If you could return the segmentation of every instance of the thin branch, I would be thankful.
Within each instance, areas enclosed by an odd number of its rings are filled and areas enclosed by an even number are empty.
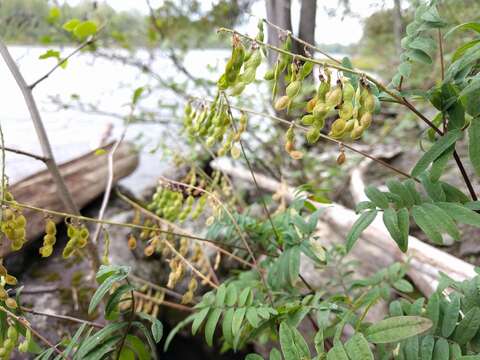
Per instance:
[[[52,68],[44,75],[38,79],[28,86],[29,87],[31,91],[32,90],[41,82],[45,80],[55,71],[64,64],[72,57],[82,50],[82,49],[91,44],[95,42],[96,38],[95,37],[91,37],[85,41],[81,44],[74,50],[71,53],[61,60]]]
[[[191,269],[194,274],[195,274],[208,284],[213,288],[217,288],[219,287],[197,269],[193,266],[193,264],[183,256],[167,241],[163,241],[164,244],[178,257]]]
[[[46,158],[43,156],[32,153],[18,149],[7,147],[6,146],[2,148],[2,149],[8,152],[14,153],[25,156],[41,161],[45,163],[47,162],[47,158]]]
[[[0,53],[17,83],[22,93],[33,123],[42,151],[43,155],[46,159],[45,163],[50,173],[57,188],[57,192],[64,205],[68,211],[74,214],[80,214],[80,213],[63,179],[55,160],[51,147],[49,139],[32,93],[32,89],[27,84],[18,67],[4,43],[0,39]],[[92,267],[95,271],[99,268],[100,262],[97,249],[93,243],[89,242],[87,246],[90,256]]]
[[[21,310],[30,314],[35,315],[44,316],[58,319],[65,320],[73,322],[85,324],[93,327],[100,328],[105,327],[101,324],[82,319],[64,315],[54,314],[42,312],[30,308],[22,307],[21,306]]]
[[[131,119],[133,114],[134,109],[134,105],[132,104],[129,116],[122,132],[118,140],[114,144],[109,152],[107,161],[108,163],[108,175],[105,189],[104,194],[98,216],[98,220],[103,220],[105,213],[110,197],[114,179],[114,156],[118,148],[124,139]],[[100,233],[102,229],[102,224],[98,223],[92,238],[93,243],[97,244]]]
[[[324,51],[314,45],[309,43],[298,37],[294,35],[289,31],[283,29],[277,25],[265,18],[262,19],[263,22],[279,31],[290,35],[291,38],[297,42],[323,55],[332,61],[336,63],[341,65],[342,63]]]
[[[137,291],[135,291],[135,296],[146,300],[154,303],[158,305],[169,307],[174,309],[182,311],[191,312],[193,311],[193,308],[180,304],[163,300],[158,299],[147,295]]]

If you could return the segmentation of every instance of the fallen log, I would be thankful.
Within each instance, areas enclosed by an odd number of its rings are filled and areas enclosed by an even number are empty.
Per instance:
[[[108,175],[107,154],[113,144],[105,146],[106,153],[99,155],[93,151],[63,164],[59,165],[60,172],[75,202],[80,209],[96,198],[104,191]],[[44,170],[28,177],[14,184],[10,189],[16,201],[37,207],[57,211],[66,211],[56,192],[55,186],[48,170]],[[133,172],[139,163],[138,155],[134,150],[132,144],[122,143],[117,150],[114,157],[114,178],[115,182]],[[40,212],[24,208],[24,214],[27,219],[27,242],[32,241],[44,233],[44,215]],[[3,242],[0,247],[0,257],[7,256],[11,251],[9,242]],[[64,220],[56,216],[53,220],[58,223]]]
[[[475,276],[474,266],[443,251],[427,244],[412,236],[409,237],[409,248],[406,254],[402,253],[391,238],[380,217],[377,217],[373,223],[364,231],[351,252],[352,256],[360,261],[364,270],[368,273],[377,271],[395,262],[409,262],[408,274],[419,290],[428,296],[437,288],[440,271],[457,280],[464,280]],[[315,207],[324,209],[320,218],[320,236],[325,223],[341,236],[326,237],[322,236],[321,240],[323,244],[337,242],[341,239],[344,241],[346,235],[358,217],[355,212],[339,204],[326,204],[314,203]],[[291,201],[294,197],[294,188],[278,182],[260,174],[255,174],[257,184],[262,189],[277,193],[281,191],[285,199]],[[230,175],[235,179],[240,179],[245,181],[252,182],[251,173],[246,169],[237,166],[233,166],[231,162],[223,161],[217,161],[212,164],[212,167]],[[360,193],[357,188],[356,194]]]

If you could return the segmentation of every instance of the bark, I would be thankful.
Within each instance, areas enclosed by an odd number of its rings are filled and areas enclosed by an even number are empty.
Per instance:
[[[315,44],[315,32],[316,22],[317,0],[302,0],[301,5],[300,19],[298,37],[303,40],[311,44]],[[300,54],[305,55],[304,47],[300,44],[298,44],[297,52]],[[308,52],[312,53],[311,48]]]
[[[291,0],[266,0],[266,6],[267,18],[269,21],[287,31],[292,31],[291,14]],[[279,46],[281,42],[280,40],[278,31],[271,26],[267,26],[268,30],[267,33],[268,39],[268,43],[275,46]],[[272,66],[276,59],[276,53],[270,50],[269,55],[269,62]]]
[[[393,16],[394,36],[396,54],[399,56],[402,52],[401,43],[403,29],[403,25],[401,9],[401,0],[394,0]]]

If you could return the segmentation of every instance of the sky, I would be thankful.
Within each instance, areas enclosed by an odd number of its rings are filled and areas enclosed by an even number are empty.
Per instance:
[[[392,7],[393,0],[351,0],[351,7],[356,16],[347,16],[342,19],[340,15],[333,17],[328,16],[324,7],[333,8],[337,6],[338,0],[318,0],[316,43],[327,44],[339,43],[346,45],[358,42],[362,35],[362,18],[366,17],[383,6],[386,8]],[[146,14],[148,11],[145,0],[98,0],[101,2],[105,2],[114,8],[121,11],[128,11],[134,9]],[[292,21],[294,29],[298,27],[298,16],[301,3],[297,0],[292,0]],[[259,17],[265,17],[265,1],[258,1],[252,6],[251,13]],[[250,29],[255,29],[256,23],[256,19],[251,19],[251,21],[238,30],[242,31]],[[150,0],[153,6],[161,5],[162,0]],[[82,0],[67,0],[67,2],[73,5]],[[211,2],[215,0],[205,0],[205,2]]]

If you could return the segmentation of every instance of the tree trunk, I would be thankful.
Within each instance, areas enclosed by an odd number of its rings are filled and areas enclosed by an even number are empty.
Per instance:
[[[292,32],[291,13],[291,0],[267,0],[266,5],[267,19],[272,23],[280,27],[285,30]],[[268,43],[275,46],[279,46],[281,42],[279,38],[279,34],[277,30],[270,26],[267,26],[268,30]],[[269,62],[272,66],[276,59],[276,55],[274,51],[269,51]]]
[[[303,40],[313,45],[315,44],[315,32],[316,22],[317,0],[302,0],[301,5],[300,19],[298,37]],[[296,49],[299,54],[305,55],[305,49],[301,44],[297,44],[298,48]],[[307,50],[313,55],[312,48]]]
[[[403,29],[403,25],[401,9],[401,0],[394,0],[393,17],[394,34],[395,48],[396,53],[398,56],[402,53],[401,42]]]

